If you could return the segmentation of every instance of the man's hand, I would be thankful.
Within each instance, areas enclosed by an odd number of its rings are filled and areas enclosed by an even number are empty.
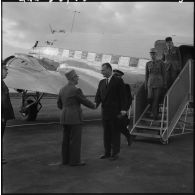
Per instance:
[[[94,101],[95,108],[96,110],[99,105],[95,102]]]
[[[123,116],[127,114],[127,111],[122,110],[121,112],[120,110],[121,115]]]
[[[96,109],[97,107],[97,105],[94,101],[93,105],[94,103],[94,108],[92,109]]]

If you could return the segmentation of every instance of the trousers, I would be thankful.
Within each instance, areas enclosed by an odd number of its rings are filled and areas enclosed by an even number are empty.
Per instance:
[[[162,88],[161,87],[157,88],[151,88],[147,90],[150,90],[150,94],[149,103],[151,104],[152,110],[151,109],[154,118],[157,118],[158,116],[159,110],[159,106],[161,95]]]
[[[105,155],[115,155],[119,153],[120,151],[120,131],[118,127],[118,119],[116,118],[112,119],[103,119],[103,127],[104,131],[103,138],[104,143]]]
[[[81,157],[81,142],[82,130],[82,126],[80,125],[63,125],[63,132],[62,149],[62,164],[75,164],[80,163]]]

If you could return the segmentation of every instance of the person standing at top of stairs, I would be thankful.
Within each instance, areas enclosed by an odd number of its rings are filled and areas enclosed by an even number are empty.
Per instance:
[[[158,120],[159,106],[162,91],[166,88],[165,71],[165,67],[163,61],[157,59],[157,51],[155,48],[151,48],[150,51],[151,61],[150,61],[146,63],[145,78],[145,88],[147,91],[147,95],[148,103],[151,104],[151,118],[152,116],[154,120]]]
[[[165,40],[166,46],[163,52],[162,60],[165,64],[166,70],[165,68],[166,73],[165,78],[166,76],[167,85],[167,89],[171,88],[170,87],[173,83],[177,77],[180,72],[182,68],[182,64],[181,55],[178,47],[175,47],[174,45],[171,37],[167,37]]]

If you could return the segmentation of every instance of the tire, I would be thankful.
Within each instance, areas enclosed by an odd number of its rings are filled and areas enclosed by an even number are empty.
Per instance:
[[[32,105],[26,109],[21,112],[21,114],[24,120],[29,121],[35,121],[37,117],[38,111],[37,106],[38,105],[34,104]],[[30,104],[34,102],[34,100],[32,100],[32,99],[28,97],[25,101],[24,105],[25,104],[26,107],[29,103]]]

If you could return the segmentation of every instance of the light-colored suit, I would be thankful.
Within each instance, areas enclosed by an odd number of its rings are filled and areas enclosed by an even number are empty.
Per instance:
[[[158,117],[158,113],[160,100],[162,93],[162,89],[166,87],[165,72],[165,66],[162,60],[156,60],[154,61],[150,61],[146,63],[145,79],[145,83],[147,90],[147,94],[149,102],[150,103],[152,103],[152,112],[155,119]]]
[[[63,133],[62,152],[62,163],[65,164],[69,164],[71,165],[79,163],[81,159],[80,158],[81,145],[82,125],[82,113],[81,104],[93,109],[95,108],[95,105],[84,96],[81,89],[70,83],[69,83],[60,90],[58,98],[57,103],[58,108],[62,110],[60,118],[60,123],[63,125],[64,129]]]

